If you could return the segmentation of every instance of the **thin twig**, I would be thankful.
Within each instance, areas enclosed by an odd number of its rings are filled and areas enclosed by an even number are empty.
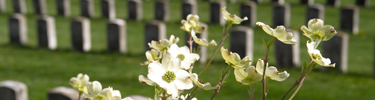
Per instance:
[[[305,77],[303,77],[301,81],[295,91],[292,95],[288,100],[292,100],[293,98],[297,93],[303,84]]]
[[[232,23],[230,22],[227,24],[229,25],[225,27],[227,28],[224,28],[223,36],[221,41],[219,45],[216,49],[213,55],[212,55],[210,59],[204,68],[198,75],[198,77],[206,70],[212,61],[218,51],[223,44],[223,43],[225,39],[229,34],[227,34],[230,27],[231,27]]]
[[[309,66],[303,70],[302,70],[299,78],[295,83],[283,96],[281,100],[284,100],[289,92],[291,92],[292,89],[298,85],[300,87],[298,88],[297,88],[293,94],[295,95],[298,91],[301,86],[302,86],[302,82],[303,82],[307,74],[306,72],[309,70],[310,70],[311,66],[312,66],[313,60],[310,60]]]

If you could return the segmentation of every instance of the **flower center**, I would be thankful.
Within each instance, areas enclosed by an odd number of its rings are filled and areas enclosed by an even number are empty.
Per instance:
[[[314,54],[312,55],[316,58],[314,59],[322,60],[322,56],[318,54]]]
[[[182,60],[186,59],[184,58],[186,57],[182,54],[180,54],[176,56],[178,57],[176,58],[180,58]]]
[[[176,77],[175,73],[171,71],[167,71],[162,77],[163,80],[169,83],[175,80],[176,78]]]

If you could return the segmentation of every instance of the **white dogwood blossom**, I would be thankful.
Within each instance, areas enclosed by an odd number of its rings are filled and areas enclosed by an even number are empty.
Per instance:
[[[238,82],[244,85],[250,85],[250,84],[255,82],[263,80],[262,79],[262,74],[257,71],[255,67],[250,65],[251,64],[248,64],[245,69],[235,69],[234,72],[235,77],[237,82]]]
[[[147,44],[151,47],[149,48],[151,48],[162,51],[166,49],[173,44],[177,43],[179,40],[179,39],[177,36],[176,39],[174,35],[171,35],[169,40],[165,39],[157,41],[150,41],[152,42]]]
[[[297,41],[293,38],[293,34],[285,31],[285,27],[283,26],[278,26],[274,29],[273,29],[269,26],[261,22],[257,22],[256,24],[261,27],[262,27],[263,30],[268,34],[274,37],[275,37],[282,42],[286,44],[293,44],[293,45],[297,43]]]
[[[247,17],[241,18],[237,16],[234,14],[233,15],[229,13],[226,9],[226,7],[222,8],[221,7],[221,11],[224,17],[224,19],[229,21],[233,23],[234,24],[239,24],[243,21],[248,20],[248,18]]]
[[[203,31],[207,28],[206,27],[203,23],[199,22],[199,17],[200,16],[196,15],[189,14],[186,19],[188,20],[183,20],[182,19],[180,28],[185,31],[190,33],[190,32],[194,30],[199,33],[205,32]]]
[[[217,89],[217,86],[210,86],[212,85],[208,82],[203,84],[199,81],[198,76],[196,73],[192,73],[190,77],[191,79],[194,83],[194,84],[200,88],[205,89],[203,90],[208,90]]]
[[[190,74],[186,71],[181,69],[180,64],[181,66],[181,62],[180,59],[173,59],[169,53],[166,53],[163,58],[162,61],[162,63],[157,62],[153,62],[148,65],[148,73],[147,77],[154,82],[159,86],[165,90],[166,90],[167,94],[172,95],[172,97],[178,97],[179,93],[179,90],[191,89],[193,87],[193,83],[190,78]]]
[[[266,70],[265,75],[268,77],[273,80],[279,81],[283,81],[289,77],[291,75],[285,71],[280,73],[277,69],[276,67],[272,66],[269,67],[268,64],[268,62],[265,67],[266,67]],[[256,66],[256,70],[259,71],[257,72],[263,75],[264,66],[265,64],[263,60],[261,59],[259,59]]]
[[[240,56],[236,53],[229,52],[228,50],[223,47],[221,47],[220,52],[221,50],[221,54],[226,63],[227,63],[233,67],[233,68],[238,69],[243,69],[245,65],[251,63],[251,61],[249,57],[245,57],[241,60]]]
[[[308,26],[307,28],[304,24],[301,28],[302,31],[305,36],[311,39],[311,41],[315,42],[315,43],[319,44],[321,40],[324,41],[326,41],[330,39],[335,35],[337,34],[336,30],[330,25],[324,25],[324,21],[320,19],[312,19],[308,21]]]
[[[192,31],[191,32],[192,37],[194,41],[194,42],[202,46],[207,46],[205,47],[210,46],[216,46],[217,44],[214,39],[213,41],[212,39],[209,43],[206,39],[200,38],[199,38],[194,34],[196,34],[194,30]]]
[[[331,64],[331,60],[328,58],[324,58],[321,54],[319,50],[315,48],[317,44],[314,42],[307,42],[306,47],[307,45],[308,53],[313,61],[319,65],[321,66],[330,67],[335,67],[335,64]]]
[[[73,85],[71,86],[77,89],[77,90],[83,93],[87,93],[87,87],[86,87],[89,82],[89,76],[85,74],[80,73],[76,76],[78,77],[72,77],[70,80],[70,85]]]
[[[199,55],[194,53],[190,53],[190,51],[188,47],[187,46],[179,47],[178,48],[177,44],[173,44],[169,47],[168,51],[172,58],[179,58],[181,61],[181,68],[186,70],[190,68],[191,64],[192,64],[196,61],[199,60]]]
[[[106,93],[107,95],[106,91],[102,91],[102,87],[101,83],[97,81],[94,81],[90,83],[87,86],[87,91],[88,89],[87,93],[84,93],[84,95],[86,99],[95,100],[101,100],[105,98],[106,98]]]

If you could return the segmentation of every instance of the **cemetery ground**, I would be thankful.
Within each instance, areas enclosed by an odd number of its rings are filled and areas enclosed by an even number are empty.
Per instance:
[[[72,16],[67,18],[61,16],[57,16],[56,9],[55,0],[47,0],[48,14],[55,17],[56,21],[58,48],[53,51],[42,48],[38,48],[37,42],[36,19],[39,17],[32,12],[32,0],[27,0],[28,13],[26,14],[28,27],[28,41],[27,46],[21,46],[9,44],[9,32],[8,19],[12,12],[11,2],[7,0],[7,13],[0,15],[0,81],[7,80],[15,80],[23,82],[28,86],[29,100],[45,100],[47,97],[47,92],[54,87],[61,86],[71,87],[68,82],[71,77],[75,77],[79,73],[84,73],[89,75],[92,81],[96,80],[101,82],[104,87],[111,86],[115,89],[120,90],[123,97],[130,95],[141,95],[149,97],[153,97],[154,91],[153,87],[139,83],[138,79],[138,75],[147,75],[147,66],[141,66],[140,63],[146,60],[144,53],[144,24],[154,18],[153,6],[153,0],[143,2],[143,20],[139,22],[132,20],[127,20],[127,6],[126,0],[116,0],[116,16],[127,21],[127,30],[128,54],[121,54],[107,51],[106,34],[106,29],[107,19],[101,18],[100,7],[100,0],[95,0],[95,16],[91,19],[91,30],[92,50],[87,53],[79,52],[71,49],[70,20],[80,14],[78,0],[71,0]],[[349,43],[348,70],[348,74],[341,74],[337,72],[321,72],[318,67],[308,75],[302,87],[294,99],[299,100],[305,100],[354,99],[359,100],[374,99],[375,79],[372,75],[373,71],[374,51],[375,21],[374,17],[375,13],[375,4],[373,3],[367,8],[360,7],[360,33],[357,35],[350,35]],[[236,82],[232,72],[216,98],[219,100],[239,100],[248,99],[246,86]],[[180,0],[170,0],[170,19],[167,23],[167,38],[172,34],[180,38],[179,46],[185,45],[184,32],[179,28],[181,17],[181,4]],[[291,75],[288,79],[282,82],[272,81],[268,82],[269,90],[267,98],[270,100],[280,99],[285,92],[293,85],[300,73],[300,69],[279,69],[279,71],[287,70]],[[305,23],[306,5],[299,4],[299,0],[285,0],[291,4],[291,24],[289,28],[297,30]],[[200,78],[212,84],[217,84],[220,74],[221,69],[227,66],[222,59],[220,54],[218,54],[208,69]],[[253,65],[258,58],[263,58],[265,48],[262,44],[262,39],[272,39],[259,27],[254,27],[254,54]],[[263,0],[263,3],[257,5],[257,21],[261,21],[267,24],[272,24],[272,6],[268,3],[272,0]],[[325,13],[325,23],[333,26],[339,31],[340,12],[339,8],[330,7],[326,6]],[[209,5],[207,1],[198,1],[198,14],[202,22],[209,23]],[[217,24],[209,24],[209,40],[214,39],[218,42],[221,40],[221,34],[222,28]],[[306,49],[306,37],[301,35],[300,45],[301,61],[309,61],[309,57]],[[209,91],[200,90],[196,96],[199,100],[206,100],[210,98],[214,92],[213,90]],[[246,0],[237,0],[236,4],[227,3],[227,10],[239,15],[239,3]],[[257,82],[252,86],[255,86],[255,99],[261,99],[261,82]],[[274,46],[270,52],[270,65],[275,65]],[[203,68],[205,64],[195,63],[194,72],[200,72]],[[345,5],[354,4],[354,0],[342,0],[341,5]],[[208,52],[209,58],[216,47],[209,47]],[[224,47],[229,48],[229,37],[224,43]],[[325,0],[315,0],[315,3],[320,3],[325,4]]]

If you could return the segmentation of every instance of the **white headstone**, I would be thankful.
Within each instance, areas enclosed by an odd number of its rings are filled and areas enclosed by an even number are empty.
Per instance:
[[[33,0],[34,8],[35,13],[39,15],[43,15],[47,14],[47,8],[46,1],[44,0]]]
[[[81,13],[81,17],[82,16],[90,18],[93,17],[95,12],[94,7],[94,0],[80,0]]]
[[[128,17],[129,19],[133,19],[138,21],[142,20],[143,16],[142,9],[143,11],[142,4],[142,0],[128,0]]]
[[[72,43],[73,48],[79,51],[86,52],[88,52],[91,48],[91,37],[90,24],[90,20],[84,17],[78,17],[74,19],[73,19],[71,23]]]
[[[223,17],[223,13],[222,15],[221,8],[222,8],[226,6],[226,2],[224,0],[221,0],[217,1],[211,1],[210,4],[210,22],[213,23],[218,23],[222,26],[224,26],[226,22],[224,18]]]
[[[38,39],[39,47],[47,47],[52,50],[55,50],[57,47],[56,28],[55,25],[55,21],[54,17],[49,16],[45,15],[42,15],[37,21],[37,25]]]
[[[26,45],[28,39],[27,38],[27,24],[26,17],[24,15],[20,14],[16,14],[18,13],[14,14],[9,18],[9,26],[10,38],[10,42],[13,43],[24,45]]]
[[[166,27],[165,23],[157,20],[153,20],[151,21],[147,23],[146,22],[145,29],[145,51],[151,50],[150,49],[148,43],[150,43],[152,40],[157,41],[164,39],[166,39]]]
[[[25,0],[12,0],[14,12],[17,13],[26,14],[27,10],[26,12],[27,8],[26,10],[26,5]]]
[[[169,19],[169,0],[155,0],[155,19],[157,20],[164,21],[168,21]]]
[[[298,43],[294,45],[288,44],[286,44],[276,39],[275,41],[275,45],[276,67],[286,68],[289,67],[299,67],[300,65],[300,53],[299,32],[295,30],[288,29],[285,31],[292,33],[294,38],[297,42]]]
[[[230,35],[230,51],[238,53],[241,58],[245,57],[246,56],[250,57],[252,60],[253,56],[253,48],[254,36],[253,29],[250,28],[245,26],[237,26],[232,28]]]
[[[115,4],[115,0],[102,0],[101,4],[102,16],[105,17],[109,19],[115,19],[116,17]]]
[[[57,5],[56,8],[57,6],[57,11],[58,15],[66,16],[64,17],[70,16],[70,0],[58,0],[56,1]]]
[[[66,87],[65,87],[59,86],[61,87],[57,87],[50,90],[47,95],[48,95],[48,100],[78,100],[79,98],[79,92],[74,89]]]
[[[347,33],[340,31],[338,31],[336,35],[332,38],[330,40],[326,41],[323,42],[323,57],[328,58],[331,60],[331,63],[336,63],[336,65],[334,69],[338,70],[343,73],[347,73],[348,67],[348,60],[349,40],[349,36]],[[326,67],[321,67],[324,69],[329,69]]]
[[[23,83],[17,81],[7,80],[8,81],[4,81],[0,82],[0,100],[28,100],[28,93],[27,86]]]
[[[275,3],[273,7],[273,27],[279,26],[280,25],[284,25],[285,27],[289,27],[290,21],[290,15],[291,17],[290,9],[290,5],[288,3],[282,4]]]
[[[349,31],[354,34],[358,34],[359,28],[359,8],[355,6],[345,6],[347,7],[342,7],[341,10],[340,25],[340,29]]]
[[[107,25],[107,37],[108,49],[111,51],[117,51],[121,53],[125,53],[127,52],[126,31],[126,21],[122,19],[116,19],[114,20],[110,20]]]

